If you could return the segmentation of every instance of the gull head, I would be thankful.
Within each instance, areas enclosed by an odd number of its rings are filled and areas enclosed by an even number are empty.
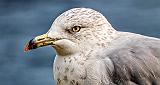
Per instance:
[[[27,43],[25,47],[25,51],[31,50],[32,49],[36,49],[36,48],[50,45],[51,46],[56,50],[57,55],[65,56],[75,54],[79,52],[87,51],[93,49],[105,47],[107,47],[108,43],[111,42],[112,38],[115,36],[115,32],[116,32],[114,29],[104,16],[100,13],[92,9],[88,8],[73,8],[63,13],[59,16],[56,18],[51,27],[47,33],[36,37],[31,40]]]

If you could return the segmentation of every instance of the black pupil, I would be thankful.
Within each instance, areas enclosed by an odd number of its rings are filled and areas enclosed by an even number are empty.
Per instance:
[[[74,30],[78,30],[78,27],[75,27]]]

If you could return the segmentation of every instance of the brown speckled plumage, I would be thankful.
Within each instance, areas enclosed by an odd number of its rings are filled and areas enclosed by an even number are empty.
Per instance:
[[[160,85],[160,39],[141,35],[133,33],[116,31],[102,14],[92,9],[86,8],[76,8],[68,10],[55,19],[51,28],[47,33],[48,37],[52,39],[60,39],[53,42],[53,48],[55,48],[57,54],[54,63],[54,78],[57,85]],[[76,32],[72,31],[72,32],[67,30],[72,30],[76,26],[80,27],[80,30]]]

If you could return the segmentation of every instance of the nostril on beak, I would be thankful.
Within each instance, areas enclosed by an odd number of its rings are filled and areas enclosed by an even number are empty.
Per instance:
[[[39,39],[38,40],[38,41],[43,40],[46,38],[41,38]]]

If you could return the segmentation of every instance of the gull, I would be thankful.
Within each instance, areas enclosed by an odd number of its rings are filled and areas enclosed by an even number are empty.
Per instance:
[[[48,32],[42,35],[36,37],[30,40],[25,46],[24,50],[27,51],[41,47],[46,46],[50,46],[55,49],[56,55],[53,65],[53,70],[54,78],[56,85],[160,85],[160,39],[156,38],[128,32],[124,32],[115,30],[112,26],[107,20],[101,13],[90,8],[73,8],[61,14],[61,15],[56,18]]]

